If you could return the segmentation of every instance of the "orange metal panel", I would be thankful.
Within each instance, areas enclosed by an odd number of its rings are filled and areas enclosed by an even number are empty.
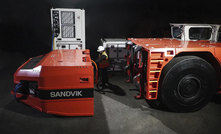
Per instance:
[[[89,50],[54,50],[45,55],[37,57],[31,58],[20,67],[17,70],[14,75],[14,83],[17,84],[22,81],[29,82],[33,81],[37,83],[39,87],[35,90],[38,94],[27,94],[15,93],[19,100],[27,104],[40,111],[52,114],[67,116],[92,116],[94,113],[94,101],[93,94],[94,82],[93,67],[91,62]],[[14,94],[13,90],[11,93]]]
[[[146,90],[146,98],[149,99],[155,99],[157,98],[158,84],[160,77],[161,72],[164,66],[176,55],[183,52],[210,52],[219,62],[221,65],[221,43],[213,42],[207,41],[209,40],[184,41],[180,41],[175,39],[165,38],[130,38],[127,40],[131,40],[135,45],[142,46],[144,51],[148,51],[148,53],[147,74],[143,74],[143,75],[147,75]],[[154,80],[158,82],[150,81]]]

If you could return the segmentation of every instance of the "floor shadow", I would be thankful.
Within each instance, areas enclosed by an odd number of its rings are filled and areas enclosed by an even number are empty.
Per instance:
[[[212,102],[213,102],[219,105],[221,104],[221,94],[219,93],[218,93],[214,95],[211,101]]]
[[[157,110],[168,112],[173,112],[171,110],[164,105],[161,101],[157,100],[149,100],[145,99],[145,100],[148,104],[150,108]]]
[[[7,104],[4,108],[8,110],[13,111],[13,112],[22,114],[28,116],[35,117],[50,118],[54,118],[54,116],[49,114],[44,113],[39,111],[24,103],[16,101],[17,100],[12,100],[11,102]]]
[[[96,88],[95,91],[99,91],[98,92],[103,94],[107,93],[111,93],[115,94],[119,96],[125,96],[126,94],[124,90],[118,86],[110,83],[108,85],[110,86],[103,87],[100,85],[97,86],[97,90]]]
[[[129,91],[137,91],[139,94],[139,89],[129,89]]]

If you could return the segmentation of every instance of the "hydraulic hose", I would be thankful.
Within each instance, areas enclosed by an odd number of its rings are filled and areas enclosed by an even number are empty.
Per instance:
[[[17,90],[22,87],[22,82],[21,82],[15,86],[14,91],[14,96],[16,100],[17,102],[18,100],[16,96]]]
[[[96,86],[98,85],[98,68],[96,63],[92,60],[91,60],[94,65],[95,65],[96,71],[96,78],[94,82],[95,82]]]
[[[54,34],[52,34],[52,40],[51,51],[55,50],[54,49]]]

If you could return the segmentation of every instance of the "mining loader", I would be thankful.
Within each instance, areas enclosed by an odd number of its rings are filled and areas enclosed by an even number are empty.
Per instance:
[[[189,112],[198,110],[205,106],[216,92],[220,92],[221,62],[221,30],[220,25],[210,24],[180,24],[170,23],[172,38],[129,38],[126,46],[128,51],[125,57],[127,64],[126,68],[129,76],[128,81],[132,81],[138,87],[140,92],[139,96],[135,96],[136,99],[144,98],[148,100],[154,100],[158,99],[171,110],[177,112]]]
[[[204,107],[210,101],[214,94],[220,92],[221,60],[221,30],[220,25],[210,24],[179,24],[171,23],[171,28],[172,38],[128,38],[125,46],[126,52],[124,56],[127,63],[125,67],[129,78],[125,82],[133,82],[139,89],[139,95],[134,97],[137,99],[159,100],[172,111],[179,112],[189,112],[198,110]],[[47,54],[31,58],[17,69],[14,75],[14,88],[11,92],[19,102],[22,102],[42,112],[58,115],[67,116],[94,116],[94,83],[97,85],[98,74],[96,72],[96,79],[94,79],[94,70],[98,66],[90,59],[90,50],[86,49],[58,49],[52,51]]]

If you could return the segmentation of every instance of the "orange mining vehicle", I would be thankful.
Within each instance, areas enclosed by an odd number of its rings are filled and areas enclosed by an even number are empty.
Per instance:
[[[89,50],[76,50],[54,50],[45,55],[40,56],[31,58],[21,66],[17,70],[14,75],[14,79],[15,87],[10,93],[14,94],[16,99],[42,112],[58,115],[67,116],[90,116],[94,115],[94,96],[93,92],[94,84],[94,72],[90,56]]]
[[[140,95],[134,98],[145,98],[148,100],[154,100],[158,98],[170,109],[177,112],[187,112],[199,110],[207,104],[215,93],[220,91],[220,87],[221,67],[220,68],[221,60],[221,30],[220,25],[208,24],[170,24],[171,28],[172,38],[128,38],[127,47],[128,52],[125,56],[127,63],[127,72],[129,76],[129,81],[133,81],[139,87]]]
[[[221,30],[220,25],[206,24],[171,24],[172,38],[129,38],[126,44],[126,53],[124,57],[127,62],[126,70],[129,76],[129,81],[133,81],[140,91],[140,95],[134,97],[138,99],[143,98],[149,100],[155,100],[159,98],[167,107],[176,112],[187,112],[199,110],[208,103],[216,92],[220,92],[221,74]],[[15,88],[11,92],[16,99],[40,111],[52,114],[66,116],[90,116],[94,115],[94,96],[93,92],[94,84],[94,71],[89,50],[63,50],[54,50],[45,55],[31,58],[21,66],[17,70],[14,75]],[[96,74],[96,85],[97,83],[97,72]]]

